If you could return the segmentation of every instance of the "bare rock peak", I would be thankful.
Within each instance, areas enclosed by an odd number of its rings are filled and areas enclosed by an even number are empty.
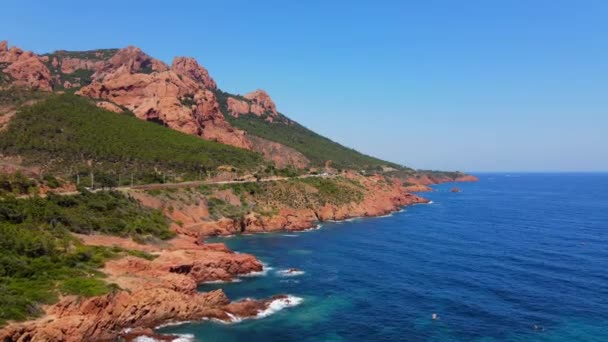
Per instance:
[[[14,46],[9,49],[7,40],[0,43],[0,62],[7,64],[2,72],[7,74],[13,79],[13,83],[18,86],[22,86],[34,89],[52,91],[52,80],[51,73],[41,59],[37,55],[30,51],[26,51]]]
[[[244,95],[245,98],[251,101],[251,112],[257,115],[261,115],[263,113],[267,113],[271,116],[277,116],[278,114],[275,104],[267,92],[261,89],[258,89],[252,92],[251,92]]]
[[[147,73],[155,71],[161,72],[168,70],[168,66],[160,60],[155,59],[143,52],[140,48],[133,46],[128,46],[128,47],[121,49],[109,59],[109,69],[115,69],[124,66],[132,73],[142,72]]]
[[[210,76],[208,71],[196,61],[196,59],[189,57],[175,57],[172,63],[171,70],[179,75],[191,78],[193,81],[200,83],[207,89],[215,90],[217,86],[214,80]]]

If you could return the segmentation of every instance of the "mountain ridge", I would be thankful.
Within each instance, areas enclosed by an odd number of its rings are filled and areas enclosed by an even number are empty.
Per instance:
[[[115,112],[130,111],[139,119],[155,122],[181,132],[260,153],[269,161],[275,162],[278,167],[290,167],[299,168],[332,166],[336,168],[364,169],[399,168],[403,166],[363,154],[315,133],[280,113],[270,95],[260,88],[241,96],[222,91],[206,69],[191,57],[175,57],[170,65],[147,54],[137,47],[131,46],[120,49],[98,49],[86,51],[73,51],[59,50],[38,55],[13,46],[9,48],[7,41],[1,41],[0,49],[0,88],[3,74],[6,83],[45,91],[68,92],[94,99],[99,107]],[[267,132],[280,131],[283,137]]]

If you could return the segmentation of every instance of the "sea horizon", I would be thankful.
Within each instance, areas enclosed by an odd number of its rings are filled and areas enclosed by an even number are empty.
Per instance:
[[[537,174],[513,178],[504,173],[488,173],[476,183],[457,184],[462,193],[451,193],[452,184],[435,185],[433,192],[424,194],[433,203],[411,207],[384,218],[362,218],[347,222],[323,223],[321,229],[302,233],[280,232],[268,234],[212,239],[224,243],[237,251],[257,254],[268,266],[266,274],[232,283],[200,285],[201,292],[221,288],[232,298],[264,296],[273,293],[285,293],[303,300],[298,305],[284,308],[267,317],[227,325],[214,323],[192,323],[159,329],[163,333],[176,333],[207,341],[243,341],[251,337],[277,342],[294,333],[303,341],[314,340],[521,341],[600,340],[608,335],[601,325],[608,322],[607,307],[598,300],[607,288],[601,285],[601,260],[607,256],[603,246],[608,236],[599,229],[607,214],[591,210],[608,204],[608,195],[599,191],[608,185],[608,176],[580,177],[574,187],[561,184],[572,176],[556,174],[541,183]],[[575,200],[585,196],[584,189],[602,196],[591,202]],[[286,277],[277,272],[293,267],[303,272],[298,276]],[[545,222],[538,216],[548,214],[547,210],[557,217]],[[553,287],[568,297],[552,295]],[[484,233],[492,231],[498,236],[493,237]],[[560,276],[558,270],[569,271]],[[581,310],[593,310],[584,315]],[[351,272],[353,267],[362,272]]]

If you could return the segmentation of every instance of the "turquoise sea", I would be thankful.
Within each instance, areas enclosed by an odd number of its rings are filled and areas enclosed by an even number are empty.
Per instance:
[[[184,338],[199,341],[608,341],[608,174],[478,174],[480,182],[456,184],[463,190],[459,193],[448,192],[454,184],[437,185],[434,192],[424,194],[433,203],[409,207],[388,217],[359,219],[340,223],[323,223],[320,229],[306,232],[264,234],[218,239],[236,251],[253,253],[267,264],[265,275],[243,278],[238,283],[201,285],[200,291],[222,288],[232,299],[268,297],[277,294],[287,294],[302,300],[299,305],[287,308],[277,306],[272,314],[231,324],[196,322],[158,329],[162,333],[184,334]],[[280,272],[290,268],[301,269],[303,274],[288,277]]]

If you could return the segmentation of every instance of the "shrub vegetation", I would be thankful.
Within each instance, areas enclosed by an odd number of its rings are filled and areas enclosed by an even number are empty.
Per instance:
[[[143,208],[139,203],[116,192],[100,192],[98,193],[86,193],[76,196],[63,196],[51,195],[46,198],[32,198],[20,199],[10,196],[0,199],[0,283],[0,326],[7,320],[22,320],[41,314],[40,305],[54,303],[60,294],[70,294],[82,296],[95,296],[117,289],[116,285],[106,283],[98,270],[108,259],[124,255],[131,255],[152,260],[152,255],[141,252],[124,250],[117,247],[112,248],[81,245],[69,232],[89,233],[98,232],[122,236],[144,237],[151,236],[163,239],[173,236],[165,219],[159,211]]]
[[[251,114],[241,115],[237,118],[228,114],[227,105],[227,97],[234,97],[245,101],[249,101],[241,96],[231,94],[218,90],[216,96],[226,119],[234,126],[244,130],[251,134],[294,148],[308,158],[314,166],[322,166],[330,159],[333,167],[340,169],[366,169],[378,166],[388,166],[402,170],[402,166],[363,154],[353,149],[344,146],[316,133],[279,113],[279,120],[267,121],[265,117]]]
[[[91,100],[68,94],[53,96],[43,102],[22,109],[11,121],[7,130],[0,134],[0,154],[23,156],[27,164],[41,165],[47,172],[75,178],[76,173],[86,177],[93,171],[97,177],[111,177],[116,184],[120,177],[122,182],[129,182],[132,174],[137,182],[143,183],[163,181],[162,174],[183,179],[194,179],[223,165],[231,165],[243,170],[251,170],[264,163],[261,155],[242,149],[214,142],[208,141],[126,115],[117,114],[96,107]]]

